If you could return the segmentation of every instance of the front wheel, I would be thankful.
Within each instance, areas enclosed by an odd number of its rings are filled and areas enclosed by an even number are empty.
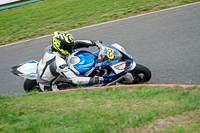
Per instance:
[[[136,84],[148,82],[151,78],[151,71],[146,67],[142,65],[138,64],[136,64],[136,67],[131,71],[131,75],[132,74],[134,79],[133,84]]]
[[[27,92],[29,92],[33,90],[38,90],[39,92],[39,88],[37,83],[36,80],[25,79],[24,82],[24,90]]]

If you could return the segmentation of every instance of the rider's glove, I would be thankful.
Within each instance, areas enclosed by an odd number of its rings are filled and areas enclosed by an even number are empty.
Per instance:
[[[103,82],[103,77],[95,76],[91,78],[89,82],[89,84],[99,84]]]

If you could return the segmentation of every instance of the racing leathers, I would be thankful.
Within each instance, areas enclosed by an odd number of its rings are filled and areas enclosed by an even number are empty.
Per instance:
[[[56,81],[62,77],[64,77],[64,79],[70,81],[74,84],[78,85],[82,85],[90,83],[98,83],[100,79],[96,78],[86,77],[80,75],[76,75],[68,66],[66,62],[68,57],[66,56],[61,55],[61,54],[53,49],[51,45],[45,49],[45,52],[42,58],[38,64],[37,71],[38,76],[37,77],[37,81],[40,87],[41,91],[54,91],[59,90],[59,89],[55,83]],[[78,40],[74,41],[74,49],[92,46],[96,46],[95,42],[94,41],[84,40]]]

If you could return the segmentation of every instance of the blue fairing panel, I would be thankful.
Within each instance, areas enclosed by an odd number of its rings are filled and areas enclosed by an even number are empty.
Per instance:
[[[74,68],[80,72],[80,74],[83,74],[90,70],[91,68],[95,66],[96,62],[97,56],[96,56],[91,53],[87,51],[80,51],[78,52],[74,55],[80,58],[80,62],[78,64],[74,65]]]

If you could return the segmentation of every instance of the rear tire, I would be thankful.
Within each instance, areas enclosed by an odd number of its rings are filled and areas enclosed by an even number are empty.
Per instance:
[[[37,84],[36,80],[25,79],[24,84],[24,90],[27,92],[29,92],[33,90],[38,90],[37,86],[39,85]]]
[[[151,71],[146,67],[142,65],[138,64],[136,64],[136,66],[133,71],[131,71],[132,74],[134,79],[133,84],[138,84],[148,82],[151,78]]]

